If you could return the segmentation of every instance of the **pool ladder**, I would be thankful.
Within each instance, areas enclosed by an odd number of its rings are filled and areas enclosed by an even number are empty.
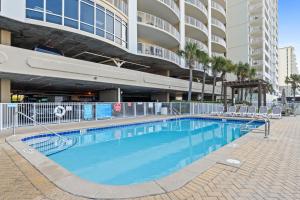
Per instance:
[[[52,134],[56,136],[57,137],[51,137],[51,136],[46,140],[42,141],[38,141],[35,143],[31,143],[30,146],[33,147],[46,155],[50,155],[66,149],[69,148],[77,143],[77,139],[74,139],[62,136],[56,132],[50,129],[46,126],[42,124],[37,122],[36,120],[21,112],[16,111],[15,113],[13,127],[13,135],[16,135],[16,126],[17,116],[20,115],[28,119],[33,122],[37,125],[40,126],[51,133]]]
[[[264,120],[265,124],[264,128],[265,138],[267,138],[270,134],[270,129],[271,123],[269,118],[256,118],[248,122],[244,125],[241,127],[241,131],[247,131],[251,130],[251,126],[249,126],[255,122],[259,121]]]

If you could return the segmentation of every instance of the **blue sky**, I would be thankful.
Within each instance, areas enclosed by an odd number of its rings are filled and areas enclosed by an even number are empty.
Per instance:
[[[298,64],[298,68],[300,68],[300,0],[279,0],[279,47],[290,46],[294,46],[296,49],[297,58]]]

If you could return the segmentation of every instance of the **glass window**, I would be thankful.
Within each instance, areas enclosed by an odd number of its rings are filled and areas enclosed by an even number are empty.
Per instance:
[[[96,30],[96,34],[99,36],[104,37],[105,33],[103,30],[97,28]]]
[[[30,10],[26,10],[26,18],[35,19],[35,20],[39,20],[43,21],[44,20],[43,15],[43,13],[41,12],[34,11]]]
[[[122,28],[121,19],[118,17],[116,17],[115,20],[115,36],[119,38],[122,38]]]
[[[110,33],[114,33],[114,20],[113,16],[112,16],[108,13],[111,13],[107,11],[106,18],[106,31]]]
[[[94,33],[94,29],[93,26],[88,25],[83,23],[80,24],[80,29],[87,32],[92,33]]]
[[[47,0],[46,3],[46,11],[51,14],[63,15],[62,14],[62,0]]]
[[[80,15],[81,22],[88,23],[86,24],[94,25],[94,7],[88,4],[81,2],[81,17]]]
[[[49,22],[57,24],[62,24],[62,17],[54,15],[48,14],[46,16],[46,21]]]
[[[123,41],[127,41],[127,27],[126,23],[123,23],[122,28],[122,39]]]
[[[78,20],[78,0],[65,0],[64,10],[65,8],[64,13],[65,17],[66,17]]]
[[[26,0],[26,8],[27,8],[43,11],[44,9],[44,1],[42,0]]]
[[[78,29],[78,22],[74,20],[72,20],[65,18],[64,21],[64,25],[69,27]]]
[[[105,15],[104,11],[97,9],[95,10],[97,10],[96,17],[96,27],[98,28],[105,29]]]
[[[106,31],[106,38],[112,41],[114,41],[114,37],[113,34],[107,33]]]

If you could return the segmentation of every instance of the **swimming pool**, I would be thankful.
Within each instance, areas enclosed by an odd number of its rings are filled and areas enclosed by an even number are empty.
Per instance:
[[[248,122],[246,121],[194,118],[183,118],[181,119],[160,121],[101,128],[95,128],[78,131],[68,132],[67,136],[76,139],[77,143],[73,146],[65,150],[48,156],[51,159],[72,173],[83,179],[96,183],[111,185],[125,185],[141,183],[149,181],[156,180],[169,175],[179,170],[210,153],[246,134],[246,132],[241,130],[241,126]],[[262,122],[257,122],[252,125],[255,127],[262,125]],[[25,141],[30,142],[31,138]]]

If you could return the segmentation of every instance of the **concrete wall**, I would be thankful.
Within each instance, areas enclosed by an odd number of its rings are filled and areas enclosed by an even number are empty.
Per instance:
[[[248,41],[249,39],[248,33],[249,34],[248,28],[249,30],[248,15],[248,11],[247,0],[228,0],[227,3],[227,57],[235,62],[249,62],[249,43]]]
[[[148,88],[155,88],[164,90],[188,92],[188,81],[185,80],[168,77],[147,73],[126,69],[118,68],[111,66],[69,58],[41,53],[3,45],[0,45],[0,65],[1,73],[21,74],[37,76],[42,76],[85,81],[101,83],[107,83],[117,86],[134,86]],[[202,92],[202,83],[193,83],[193,92],[200,93]],[[205,92],[210,94],[212,90],[212,85],[207,85]],[[220,87],[216,87],[216,93],[219,94],[221,93]]]

